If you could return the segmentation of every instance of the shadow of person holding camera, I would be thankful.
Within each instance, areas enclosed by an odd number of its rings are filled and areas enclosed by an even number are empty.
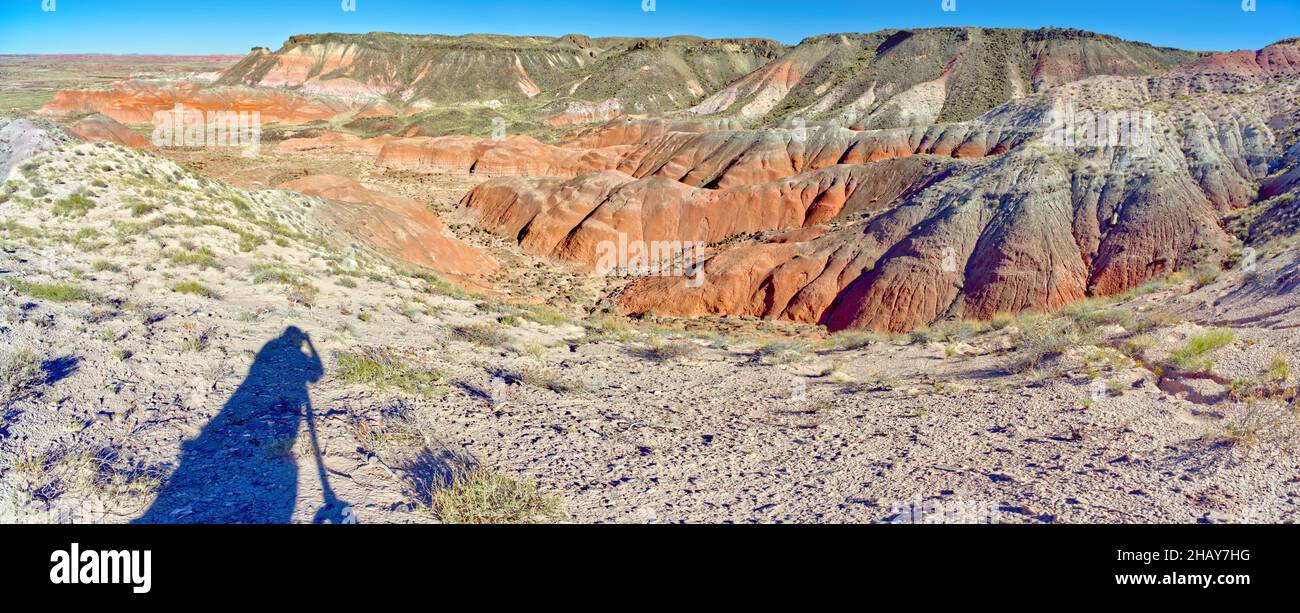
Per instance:
[[[291,325],[281,335],[265,344],[257,353],[247,375],[224,406],[197,437],[183,443],[179,466],[165,482],[152,506],[133,523],[287,523],[292,520],[298,493],[298,467],[293,452],[304,419],[326,501],[314,518],[315,522],[355,523],[351,508],[337,499],[329,485],[319,450],[308,387],[323,377],[323,364],[307,333]]]

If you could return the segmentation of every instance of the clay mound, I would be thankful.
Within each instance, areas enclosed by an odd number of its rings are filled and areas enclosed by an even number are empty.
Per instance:
[[[640,144],[670,132],[700,133],[727,130],[739,130],[743,127],[738,121],[730,119],[684,120],[675,120],[660,118],[640,118],[622,117],[599,125],[584,129],[561,141],[561,146],[583,148],[598,148],[615,146]]]
[[[299,124],[319,120],[327,120],[349,109],[344,103],[306,98],[291,92],[242,88],[222,88],[202,89],[196,84],[163,84],[127,81],[108,90],[88,91],[61,91],[38,112],[43,115],[55,117],[72,117],[100,112],[122,123],[136,124],[152,122],[156,112],[172,110],[178,105],[204,112],[258,112],[263,123]]]
[[[477,186],[462,201],[462,205],[478,213],[480,225],[502,236],[516,240],[526,252],[594,266],[601,255],[597,245],[633,241],[652,243],[663,241],[716,243],[734,236],[768,230],[817,226],[847,214],[880,209],[915,194],[944,174],[951,162],[936,158],[911,158],[870,165],[841,165],[768,183],[713,190],[694,187],[661,177],[635,178],[615,171],[585,174],[572,178],[497,178]]]
[[[1143,185],[1121,186],[1118,182],[1087,179],[1076,191],[1071,186],[1080,180],[1055,161],[1034,151],[981,161],[861,224],[809,240],[743,245],[722,252],[705,262],[702,285],[674,277],[649,278],[633,285],[619,297],[621,308],[634,313],[649,310],[668,315],[740,314],[826,324],[831,329],[864,328],[882,331],[906,331],[951,315],[979,319],[1026,310],[1053,310],[1090,295],[1118,293],[1166,271],[1191,265],[1198,250],[1226,256],[1230,240],[1218,224],[1219,212],[1186,174],[1173,169],[1152,169]]]
[[[578,102],[572,102],[565,106],[561,111],[553,113],[544,118],[543,122],[546,126],[556,128],[610,120],[623,114],[622,103],[615,97],[602,102],[593,104]]]
[[[144,149],[150,151],[157,151],[157,147],[146,137],[105,115],[95,114],[83,118],[68,126],[67,130],[72,134],[88,142],[98,142],[103,141],[112,142],[123,146]]]
[[[278,187],[326,199],[327,205],[312,210],[333,227],[365,239],[379,249],[406,262],[441,272],[476,277],[482,277],[497,272],[500,268],[490,256],[450,236],[436,215],[421,203],[367,188],[352,178],[329,175],[315,175],[284,183]]]
[[[282,141],[277,145],[277,151],[284,152],[294,152],[305,151],[331,153],[349,153],[369,155],[377,155],[386,144],[398,139],[396,136],[386,135],[363,139],[357,136],[336,132],[327,132],[316,137],[305,137],[289,138]]]
[[[378,156],[379,165],[390,168],[426,172],[442,171],[477,172],[491,174],[565,177],[613,169],[635,178],[662,177],[696,187],[725,188],[766,182],[840,164],[857,164],[922,154],[959,158],[970,158],[997,155],[1016,148],[1034,136],[1031,131],[997,125],[970,123],[861,132],[826,126],[792,130],[707,131],[697,132],[668,131],[637,144],[591,148],[549,146],[529,137],[514,136],[499,140],[460,136],[404,138],[385,145]],[[624,139],[616,126],[609,129],[610,140],[638,139],[644,124],[646,133],[660,130],[651,126],[672,124],[630,123]],[[604,140],[604,135],[592,135],[592,141]]]
[[[400,115],[400,110],[385,100],[380,99],[368,103],[364,105],[353,115],[353,119],[361,119],[375,117],[390,117]]]
[[[636,177],[661,176],[694,186],[713,188],[724,188],[772,181],[801,173],[841,164],[860,164],[915,155],[933,155],[957,158],[974,158],[1000,154],[1018,147],[1033,136],[1031,132],[1006,126],[966,123],[861,132],[828,126],[788,130],[719,131],[694,134],[674,132],[644,143],[624,154],[617,170]]]
[[[1222,230],[1222,216],[1292,186],[1290,166],[1279,150],[1288,137],[1270,126],[1290,126],[1300,114],[1293,97],[1273,96],[1282,103],[1262,104],[1272,89],[1257,87],[1272,78],[1282,89],[1297,87],[1293,77],[1188,79],[1185,72],[1140,78],[1103,77],[1057,86],[1051,92],[1008,103],[972,122],[861,132],[825,126],[805,129],[662,134],[626,150],[615,170],[567,179],[501,179],[482,184],[462,202],[481,213],[483,225],[517,241],[531,253],[591,264],[598,244],[620,238],[637,241],[724,241],[756,231],[804,228],[777,241],[728,245],[705,263],[702,286],[678,277],[649,278],[635,283],[618,298],[625,311],[676,315],[745,314],[824,324],[834,329],[906,330],[952,316],[980,318],[1026,310],[1052,310],[1084,297],[1120,293],[1168,272],[1213,264],[1231,256],[1233,240]],[[1054,142],[1058,111],[1077,107],[1077,121],[1113,109],[1159,109],[1143,129],[1143,144],[1071,145]],[[883,186],[872,206],[836,186],[845,171],[874,174],[868,184]],[[1293,208],[1281,204],[1259,219],[1280,226]],[[1257,96],[1240,105],[1222,105],[1222,94]],[[932,164],[920,175],[903,174],[904,162]],[[900,173],[905,182],[890,190],[889,173]]]
[[[377,164],[386,168],[424,172],[449,171],[515,175],[570,176],[582,173],[611,169],[618,165],[626,147],[615,147],[599,149],[575,149],[547,145],[527,136],[513,136],[498,140],[464,136],[402,138],[383,145],[378,155]]]
[[[1187,68],[1187,72],[1206,73],[1230,73],[1254,76],[1269,76],[1274,77],[1300,74],[1300,39],[1288,39],[1268,46],[1258,51],[1245,50],[1222,53],[1212,53],[1198,60]]]

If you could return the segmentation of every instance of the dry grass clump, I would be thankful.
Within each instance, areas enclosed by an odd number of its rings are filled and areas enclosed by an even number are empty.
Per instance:
[[[471,325],[460,325],[452,328],[453,335],[458,338],[474,344],[490,347],[500,347],[510,342],[510,335],[496,326],[488,324],[473,324]]]
[[[54,302],[96,301],[99,297],[92,292],[72,284],[58,283],[47,283],[31,282],[19,279],[11,279],[9,284],[14,290],[32,298]]]
[[[1028,324],[1015,335],[1014,340],[1016,348],[1014,357],[1007,367],[1012,372],[1023,373],[1037,368],[1046,360],[1064,353],[1071,347],[1091,343],[1093,339],[1072,319],[1062,318],[1046,318]]]
[[[44,381],[46,376],[41,361],[35,352],[23,347],[15,347],[8,350],[0,359],[0,397],[7,401],[22,395]]]
[[[760,361],[781,364],[789,364],[801,361],[805,358],[808,348],[803,344],[795,341],[785,340],[774,340],[756,349],[754,353],[754,358]]]
[[[700,347],[693,342],[681,339],[666,339],[660,336],[654,336],[649,339],[647,347],[640,352],[643,357],[660,362],[669,362],[684,359],[697,353]]]
[[[842,351],[854,350],[864,348],[874,343],[879,343],[882,339],[879,335],[870,332],[854,330],[846,330],[832,334],[827,340],[827,344],[834,349]]]
[[[1213,361],[1210,354],[1216,350],[1230,344],[1236,340],[1237,334],[1227,330],[1215,330],[1189,339],[1172,353],[1171,360],[1173,365],[1183,372],[1210,372],[1213,368]]]
[[[217,292],[196,281],[177,282],[170,287],[176,293],[195,295],[211,299],[220,299],[220,294]]]
[[[565,515],[558,500],[540,493],[532,483],[514,479],[480,469],[474,469],[457,476],[448,486],[436,489],[431,492],[427,510],[445,523],[462,524],[511,524],[550,523],[563,520]]]
[[[363,385],[383,389],[395,389],[411,394],[429,397],[439,395],[445,391],[443,375],[435,371],[417,367],[404,360],[384,352],[372,353],[355,352],[337,354],[335,375],[345,383]]]

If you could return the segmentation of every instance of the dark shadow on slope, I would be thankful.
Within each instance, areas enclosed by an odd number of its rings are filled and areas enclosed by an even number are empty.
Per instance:
[[[75,373],[78,369],[82,358],[70,355],[48,360],[42,363],[42,368],[45,373],[45,385],[51,385],[58,382]]]
[[[316,521],[341,520],[347,507],[334,498],[323,470],[316,441],[308,386],[323,377],[323,365],[308,335],[297,327],[290,326],[278,337],[265,344],[256,355],[246,377],[221,410],[196,438],[183,442],[179,466],[166,481],[154,503],[135,523],[288,523],[293,516],[298,488],[298,466],[291,452],[305,417],[326,500],[323,508],[317,513]]]

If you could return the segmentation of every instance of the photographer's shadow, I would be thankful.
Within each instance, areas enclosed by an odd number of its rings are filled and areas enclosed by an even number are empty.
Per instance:
[[[308,386],[323,377],[323,365],[307,333],[291,325],[278,337],[266,343],[257,354],[247,376],[222,409],[195,438],[183,443],[179,466],[165,482],[152,506],[133,523],[288,523],[293,519],[298,489],[298,467],[292,452],[305,419],[326,502],[313,520],[340,523],[351,518],[350,508],[335,499],[326,479],[315,434]]]

